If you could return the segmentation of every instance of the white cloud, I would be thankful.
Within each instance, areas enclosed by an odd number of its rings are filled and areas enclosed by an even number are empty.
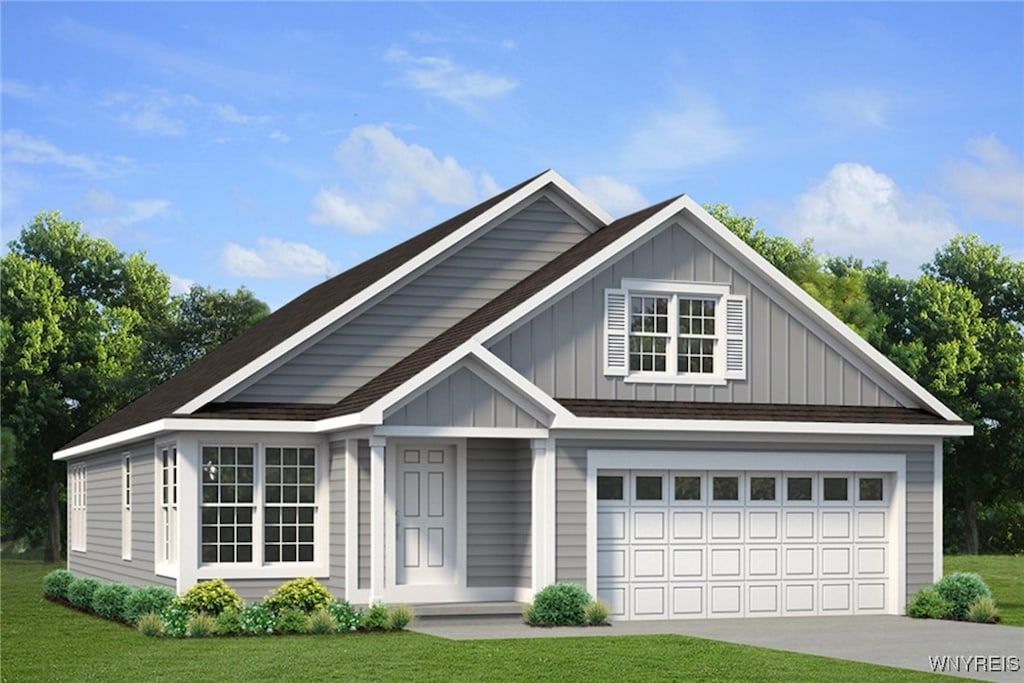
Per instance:
[[[97,234],[112,238],[122,233],[131,226],[143,223],[166,214],[172,206],[170,201],[163,199],[123,200],[109,191],[92,188],[86,192],[84,198],[85,205],[96,214],[90,221],[91,229]],[[148,235],[144,232],[136,230],[133,237],[142,240],[147,239]]]
[[[618,217],[624,216],[649,205],[649,203],[636,187],[632,185],[607,176],[594,176],[580,179],[577,184],[580,190],[613,216]]]
[[[170,293],[173,295],[187,294],[192,287],[197,284],[195,280],[178,276],[174,274],[169,274],[170,284]]]
[[[909,196],[900,190],[892,178],[865,165],[854,163],[841,163],[834,166],[825,178],[807,192],[796,198],[792,212],[781,221],[784,232],[797,239],[813,238],[817,251],[839,256],[851,255],[867,261],[882,260],[888,263],[892,272],[908,276],[917,275],[920,265],[930,260],[936,250],[958,231],[944,203],[937,198],[923,194]]]
[[[476,101],[500,97],[515,89],[519,85],[516,80],[503,76],[467,69],[457,64],[447,57],[422,57],[416,56],[403,49],[395,47],[386,52],[385,60],[403,66],[402,82],[409,87],[426,92],[464,107],[472,107]]]
[[[336,159],[357,186],[357,191],[346,191],[336,187],[321,190],[312,200],[313,210],[308,219],[315,224],[334,225],[354,234],[367,234],[392,226],[403,226],[429,217],[431,203],[466,207],[498,192],[497,183],[485,172],[475,172],[465,168],[450,156],[440,158],[426,147],[408,143],[397,137],[385,126],[368,125],[355,128],[336,150]]]
[[[888,118],[896,103],[893,97],[878,89],[855,87],[848,87],[826,91],[811,98],[811,105],[830,125],[845,128],[886,128]]]
[[[623,159],[628,168],[638,172],[658,172],[675,171],[713,163],[733,155],[740,150],[743,139],[740,130],[730,125],[723,114],[711,100],[697,93],[683,92],[678,97],[677,105],[669,109],[655,110],[642,117],[627,135],[624,146]]]
[[[323,253],[304,243],[287,242],[274,238],[258,238],[255,248],[247,248],[235,243],[228,243],[224,248],[221,255],[221,263],[229,273],[236,276],[269,279],[300,278],[317,276],[325,278],[337,272],[340,266]]]
[[[38,87],[16,80],[4,77],[0,82],[0,92],[5,96],[28,100],[37,99],[49,92],[49,88],[44,88]]]
[[[256,116],[239,113],[233,105],[227,104],[212,104],[211,107],[215,114],[225,122],[244,125],[266,122],[267,116]]]
[[[944,182],[951,191],[959,196],[969,212],[987,219],[1020,225],[1024,223],[1024,167],[1021,157],[1017,156],[993,135],[985,138],[968,140],[967,151],[973,160],[961,160],[949,162],[944,169]]]
[[[19,129],[3,131],[2,140],[4,162],[37,165],[56,165],[89,176],[99,176],[124,170],[131,164],[128,159],[120,157],[109,160],[99,157],[68,153],[47,140],[29,135]]]
[[[290,142],[291,138],[287,134],[282,131],[275,129],[268,136],[270,140],[277,142],[286,143]]]

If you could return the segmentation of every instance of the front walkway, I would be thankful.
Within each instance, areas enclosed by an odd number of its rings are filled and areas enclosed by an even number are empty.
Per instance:
[[[532,628],[515,618],[495,617],[424,619],[414,622],[410,628],[417,632],[455,640],[675,634],[930,672],[945,663],[945,673],[977,679],[1018,683],[1024,678],[1024,628],[947,621],[919,620],[895,616],[860,616],[856,617],[826,617],[616,622],[610,627],[572,628]]]

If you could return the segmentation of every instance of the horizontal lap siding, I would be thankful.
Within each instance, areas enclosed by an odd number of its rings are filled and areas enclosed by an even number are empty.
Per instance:
[[[291,579],[228,579],[224,581],[238,593],[241,598],[247,603],[251,603],[263,600],[275,589]]]
[[[932,447],[907,450],[907,496],[906,535],[907,593],[908,599],[919,589],[933,583],[934,558],[933,534],[935,529],[934,510],[934,460]]]
[[[491,427],[536,428],[541,425],[531,416],[468,369],[462,368],[438,383],[405,405],[397,409],[384,420],[386,425]]]
[[[529,587],[531,582],[531,506],[532,452],[527,442],[514,440],[487,440],[473,439],[468,442],[466,507],[467,583],[467,587]]]
[[[68,551],[68,569],[78,576],[91,576],[107,582],[122,582],[133,586],[156,585],[175,586],[175,580],[156,576],[154,570],[155,507],[155,447],[153,442],[141,442],[120,450],[89,457],[83,461],[86,465],[87,540],[85,552]],[[131,454],[132,489],[131,560],[122,559],[122,479],[123,456],[127,453]]]
[[[346,441],[330,442],[329,492],[330,496],[329,534],[329,548],[330,576],[325,585],[334,595],[340,597],[344,596],[345,576],[345,538],[346,528],[345,524],[346,486],[345,473]]]
[[[556,451],[556,581],[567,581],[586,584],[586,448],[579,446],[564,446],[559,444]]]
[[[358,540],[358,588],[365,589],[370,587],[370,530],[371,526],[370,503],[370,449],[368,440],[358,440],[358,501],[357,506],[359,539]]]
[[[462,248],[384,300],[373,305],[354,319],[302,351],[265,377],[230,397],[237,401],[309,402],[334,402],[347,395],[500,294],[585,237],[587,232],[547,199],[540,199]]]
[[[670,226],[576,288],[506,336],[488,346],[499,357],[550,395],[562,398],[687,401],[824,405],[896,406],[895,389],[880,386],[831,349],[842,346],[832,333],[814,324],[811,328],[788,310],[789,303],[769,297],[766,283],[756,284],[721,259],[680,224]],[[749,297],[748,379],[721,386],[678,385],[625,382],[624,378],[603,376],[604,289],[621,287],[623,278],[730,284],[733,293]]]

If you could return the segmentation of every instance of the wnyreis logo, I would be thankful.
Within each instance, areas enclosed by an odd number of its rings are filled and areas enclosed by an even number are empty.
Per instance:
[[[929,661],[932,672],[941,673],[978,673],[982,672],[997,673],[1006,672],[1015,673],[1021,670],[1019,657],[1014,655],[1009,656],[999,655],[972,655],[968,656],[958,655],[954,656],[943,655],[941,656],[930,656]]]

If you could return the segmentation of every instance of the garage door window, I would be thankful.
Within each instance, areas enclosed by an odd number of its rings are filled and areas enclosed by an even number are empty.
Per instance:
[[[777,488],[775,476],[767,476],[751,475],[748,480],[749,482],[749,498],[751,502],[775,502],[777,499]]]
[[[624,497],[623,476],[619,475],[613,475],[609,476],[597,476],[597,499],[607,501],[622,501]]]
[[[827,502],[849,502],[849,479],[846,477],[823,477],[823,500]]]
[[[809,476],[794,476],[786,478],[786,501],[792,503],[813,502],[813,478]]]
[[[635,500],[639,502],[659,502],[664,499],[663,490],[663,477],[659,476],[645,476],[637,475],[634,481]]]
[[[884,479],[879,476],[872,476],[868,477],[858,477],[858,502],[884,502]]]
[[[739,501],[739,478],[735,476],[714,476],[712,479],[712,499],[715,501]]]
[[[678,475],[674,477],[674,500],[678,502],[698,502],[702,500],[701,491],[701,477],[698,475]]]

